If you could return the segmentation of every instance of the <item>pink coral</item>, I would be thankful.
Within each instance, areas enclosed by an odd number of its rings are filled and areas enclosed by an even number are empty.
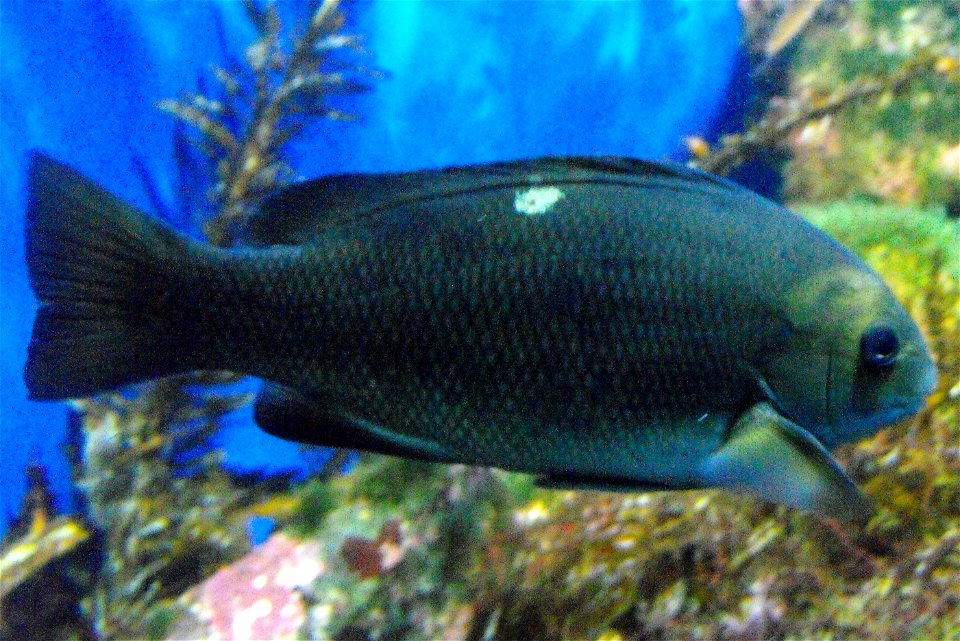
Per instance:
[[[283,534],[276,534],[261,546],[233,564],[222,569],[185,596],[192,621],[180,620],[173,633],[177,634],[189,627],[194,635],[204,628],[203,636],[209,640],[222,639],[246,640],[253,639],[294,639],[306,620],[306,609],[299,589],[311,583],[325,570],[319,559],[319,550],[316,544],[297,542]]]

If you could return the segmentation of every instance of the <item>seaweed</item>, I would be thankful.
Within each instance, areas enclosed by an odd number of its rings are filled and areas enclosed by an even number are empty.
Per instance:
[[[222,455],[209,444],[223,417],[249,400],[245,395],[221,396],[198,395],[188,388],[197,382],[192,376],[163,380],[139,389],[137,394],[110,394],[77,403],[86,437],[75,480],[85,493],[90,518],[99,530],[103,560],[86,605],[98,633],[105,638],[138,635],[149,609],[156,603],[174,598],[226,561],[240,557],[247,549],[244,508],[262,498],[260,490],[239,485],[221,467]]]
[[[830,119],[821,119],[791,142],[794,157],[788,168],[787,192],[789,197],[823,201],[862,195],[884,202],[930,204],[955,202],[955,191],[960,182],[960,117],[956,108],[960,101],[960,20],[956,3],[935,1],[922,3],[853,3],[849,10],[847,30],[856,36],[847,39],[825,30],[810,35],[796,62],[794,90],[811,95],[823,94],[863,76],[874,77],[890,75],[893,68],[913,65],[928,69],[900,92],[884,92],[872,100],[853,105]]]
[[[83,590],[80,580],[89,577],[90,565],[86,560],[92,545],[90,527],[81,518],[57,515],[44,468],[38,464],[31,464],[27,470],[29,490],[24,498],[20,513],[4,537],[3,547],[0,551],[0,637],[42,641],[61,639],[93,639],[93,632],[79,608]],[[35,619],[44,621],[44,626],[34,625]]]
[[[311,11],[304,33],[294,41],[286,37],[276,5],[244,0],[244,8],[259,37],[245,50],[245,65],[234,61],[212,70],[219,89],[215,95],[199,92],[160,102],[157,106],[192,128],[198,135],[190,140],[207,157],[215,175],[211,196],[218,214],[205,225],[205,234],[209,242],[219,245],[231,245],[241,240],[243,228],[259,199],[291,179],[295,174],[283,156],[284,145],[304,133],[311,121],[320,118],[344,121],[355,119],[355,115],[331,105],[331,98],[367,92],[372,88],[368,81],[379,77],[379,72],[342,59],[343,51],[362,52],[359,37],[341,33],[344,19],[336,0],[326,0]]]
[[[960,100],[960,20],[954,3],[937,1],[920,3],[855,1],[835,3],[831,11],[820,11],[803,25],[804,36],[786,67],[790,85],[770,98],[761,115],[741,132],[724,136],[714,150],[698,135],[686,140],[694,164],[709,172],[725,175],[756,156],[786,158],[786,197],[793,200],[825,201],[862,196],[903,205],[943,203],[956,208],[960,177],[960,122],[956,107]],[[755,28],[753,48],[763,50],[765,29]]]
[[[176,617],[175,598],[250,550],[246,526],[251,515],[287,516],[291,510],[289,478],[277,483],[254,483],[223,470],[223,455],[212,442],[228,415],[251,401],[250,395],[233,392],[229,386],[240,379],[234,374],[212,372],[174,377],[75,402],[83,437],[72,463],[74,479],[84,494],[84,517],[95,534],[99,567],[87,581],[81,599],[84,615],[99,638],[160,636]],[[174,146],[184,202],[174,209],[161,202],[158,190],[149,191],[159,212],[172,219],[176,208],[181,219],[197,218],[191,186],[206,182],[211,205],[203,229],[207,241],[226,247],[240,242],[245,221],[262,196],[286,182],[294,174],[283,156],[285,144],[319,118],[345,119],[350,116],[331,105],[332,98],[368,89],[357,78],[372,76],[343,54],[359,51],[359,39],[341,32],[344,20],[335,0],[312,6],[301,34],[296,37],[282,26],[275,6],[249,1],[244,4],[259,37],[246,51],[245,60],[211,70],[219,88],[216,93],[202,90],[156,105],[185,124],[177,130]],[[22,565],[24,577],[16,576],[18,584],[28,581],[47,556],[34,555],[35,565]],[[55,635],[36,619],[33,630],[42,637]],[[39,541],[46,542],[63,529],[58,521],[56,529],[43,533]],[[141,163],[141,173],[148,188],[151,181]],[[75,532],[72,540],[86,537],[86,529]],[[303,502],[316,506],[309,494]],[[63,526],[79,527],[69,519]]]

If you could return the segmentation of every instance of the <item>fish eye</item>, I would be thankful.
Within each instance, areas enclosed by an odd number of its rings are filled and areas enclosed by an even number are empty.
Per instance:
[[[896,334],[892,328],[884,324],[876,324],[867,328],[862,335],[860,344],[862,361],[868,366],[877,369],[885,369],[893,365],[899,352],[899,341]]]

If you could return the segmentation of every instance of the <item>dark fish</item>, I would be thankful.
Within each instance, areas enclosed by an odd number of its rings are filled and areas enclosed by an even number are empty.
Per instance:
[[[195,243],[114,197],[67,167],[37,154],[31,164],[27,251],[32,286],[41,300],[24,377],[33,399],[61,399],[82,396],[144,379],[199,369],[229,369],[269,381],[256,404],[256,420],[266,431],[288,439],[434,461],[479,464],[538,474],[544,486],[629,490],[725,487],[839,517],[863,517],[870,505],[824,449],[871,433],[920,409],[936,381],[935,369],[918,329],[878,276],[844,248],[788,211],[736,185],[682,166],[613,158],[554,158],[402,174],[334,176],[292,186],[269,198],[251,224],[250,248],[226,250]]]

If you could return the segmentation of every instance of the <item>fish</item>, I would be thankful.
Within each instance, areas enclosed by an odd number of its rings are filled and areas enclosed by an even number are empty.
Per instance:
[[[774,59],[809,27],[820,8],[825,4],[825,0],[808,0],[801,3],[787,4],[782,14],[773,26],[762,47],[768,61]]]
[[[29,162],[26,251],[30,282],[39,302],[23,378],[31,399],[53,401],[87,396],[132,383],[197,370],[226,370],[263,379],[253,418],[264,431],[287,440],[435,462],[486,466],[534,475],[543,488],[636,492],[722,488],[843,520],[869,519],[873,505],[830,455],[832,447],[868,436],[920,410],[937,383],[936,367],[919,329],[879,276],[851,252],[792,212],[732,182],[677,164],[613,157],[551,157],[391,174],[343,174],[296,183],[267,197],[250,219],[243,245],[224,249],[195,240],[130,205],[66,165],[37,152]]]

